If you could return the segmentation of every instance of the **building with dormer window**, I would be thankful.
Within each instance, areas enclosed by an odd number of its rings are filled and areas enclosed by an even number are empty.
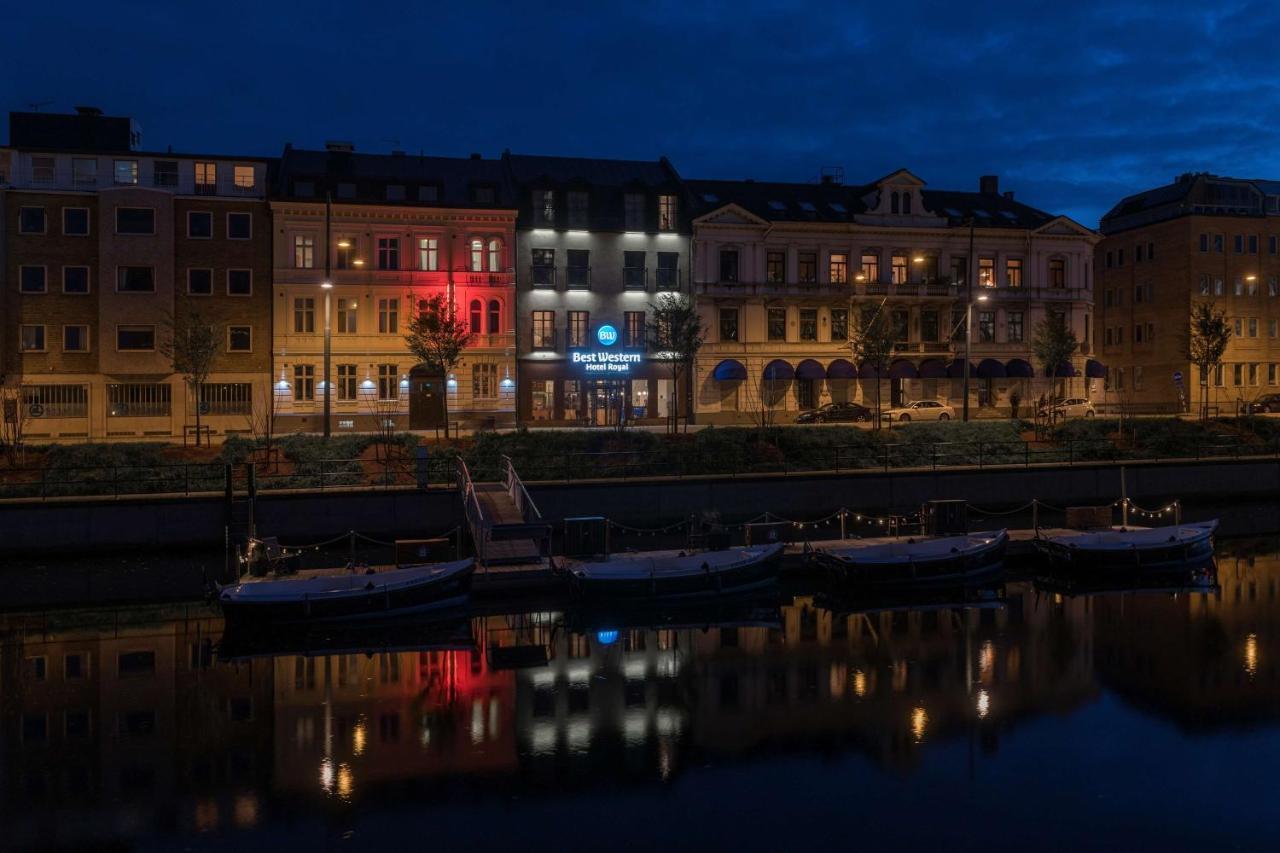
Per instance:
[[[972,279],[971,405],[974,409],[1007,407],[1012,391],[1027,399],[1050,386],[1030,352],[1034,326],[1050,312],[1060,312],[1083,344],[1078,357],[1059,371],[1060,385],[1083,391],[1103,370],[1091,360],[1092,256],[1097,234],[1065,217],[1052,215],[1017,201],[1012,192],[1000,193],[996,176],[983,176],[978,192],[933,190],[909,171],[901,170],[864,185],[846,185],[835,175],[807,184],[744,181],[689,181],[698,208],[693,222],[694,290],[708,334],[695,371],[696,412],[699,422],[748,422],[761,416],[783,421],[828,402],[861,402],[874,407],[877,382],[885,405],[931,398],[962,406],[964,318]],[[852,362],[849,339],[862,311],[887,311],[901,338],[887,377]]]

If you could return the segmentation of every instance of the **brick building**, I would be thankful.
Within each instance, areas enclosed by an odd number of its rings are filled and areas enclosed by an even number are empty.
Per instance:
[[[1107,399],[1149,411],[1174,411],[1198,406],[1204,394],[1221,411],[1231,411],[1263,394],[1280,391],[1280,336],[1280,182],[1187,173],[1168,184],[1121,199],[1102,219],[1100,227],[1105,236],[1096,253],[1098,299],[1095,338],[1101,357],[1109,366]],[[1186,357],[1190,310],[1201,301],[1211,301],[1228,315],[1234,333],[1220,369],[1202,378]]]
[[[250,431],[253,414],[269,402],[269,211],[265,201],[268,161],[260,158],[146,152],[139,150],[140,132],[131,119],[104,116],[96,109],[79,107],[76,114],[12,113],[3,198],[4,262],[2,357],[5,387],[22,402],[17,411],[25,439],[179,437],[194,424],[197,406],[215,435]],[[217,328],[222,345],[198,402],[163,352],[175,320],[193,313]]]

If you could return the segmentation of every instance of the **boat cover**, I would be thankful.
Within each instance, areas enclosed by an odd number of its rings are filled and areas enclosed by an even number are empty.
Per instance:
[[[223,589],[220,597],[226,600],[249,602],[283,602],[308,599],[337,598],[352,595],[363,595],[373,592],[385,592],[408,588],[419,584],[441,580],[451,575],[470,569],[474,561],[469,558],[464,560],[428,565],[402,568],[373,574],[350,572],[311,578],[247,582]]]
[[[770,545],[686,554],[682,556],[677,553],[660,556],[638,553],[634,555],[618,554],[605,561],[582,563],[572,568],[579,576],[595,580],[644,580],[652,578],[670,578],[730,571],[770,559],[779,554],[785,546],[781,542]]]

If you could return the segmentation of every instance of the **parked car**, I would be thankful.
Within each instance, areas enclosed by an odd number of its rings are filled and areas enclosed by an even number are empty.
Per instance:
[[[1273,413],[1280,412],[1280,394],[1269,394],[1258,398],[1247,405],[1247,410],[1250,414],[1269,413]]]
[[[923,400],[907,404],[903,406],[890,409],[882,413],[882,418],[891,422],[909,422],[915,420],[926,421],[931,420],[944,421],[954,419],[955,411],[953,407],[934,400]]]
[[[816,409],[803,412],[796,418],[796,423],[856,422],[873,420],[873,413],[867,407],[851,402],[831,402],[823,405]]]
[[[1069,398],[1053,402],[1049,408],[1053,415],[1057,418],[1082,417],[1092,417],[1096,415],[1096,410],[1089,400],[1082,398]],[[1046,414],[1043,409],[1040,414]]]

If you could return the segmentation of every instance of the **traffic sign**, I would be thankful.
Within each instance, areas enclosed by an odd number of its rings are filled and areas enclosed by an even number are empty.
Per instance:
[[[1173,371],[1173,381],[1180,384],[1183,380],[1183,375],[1181,371]]]

